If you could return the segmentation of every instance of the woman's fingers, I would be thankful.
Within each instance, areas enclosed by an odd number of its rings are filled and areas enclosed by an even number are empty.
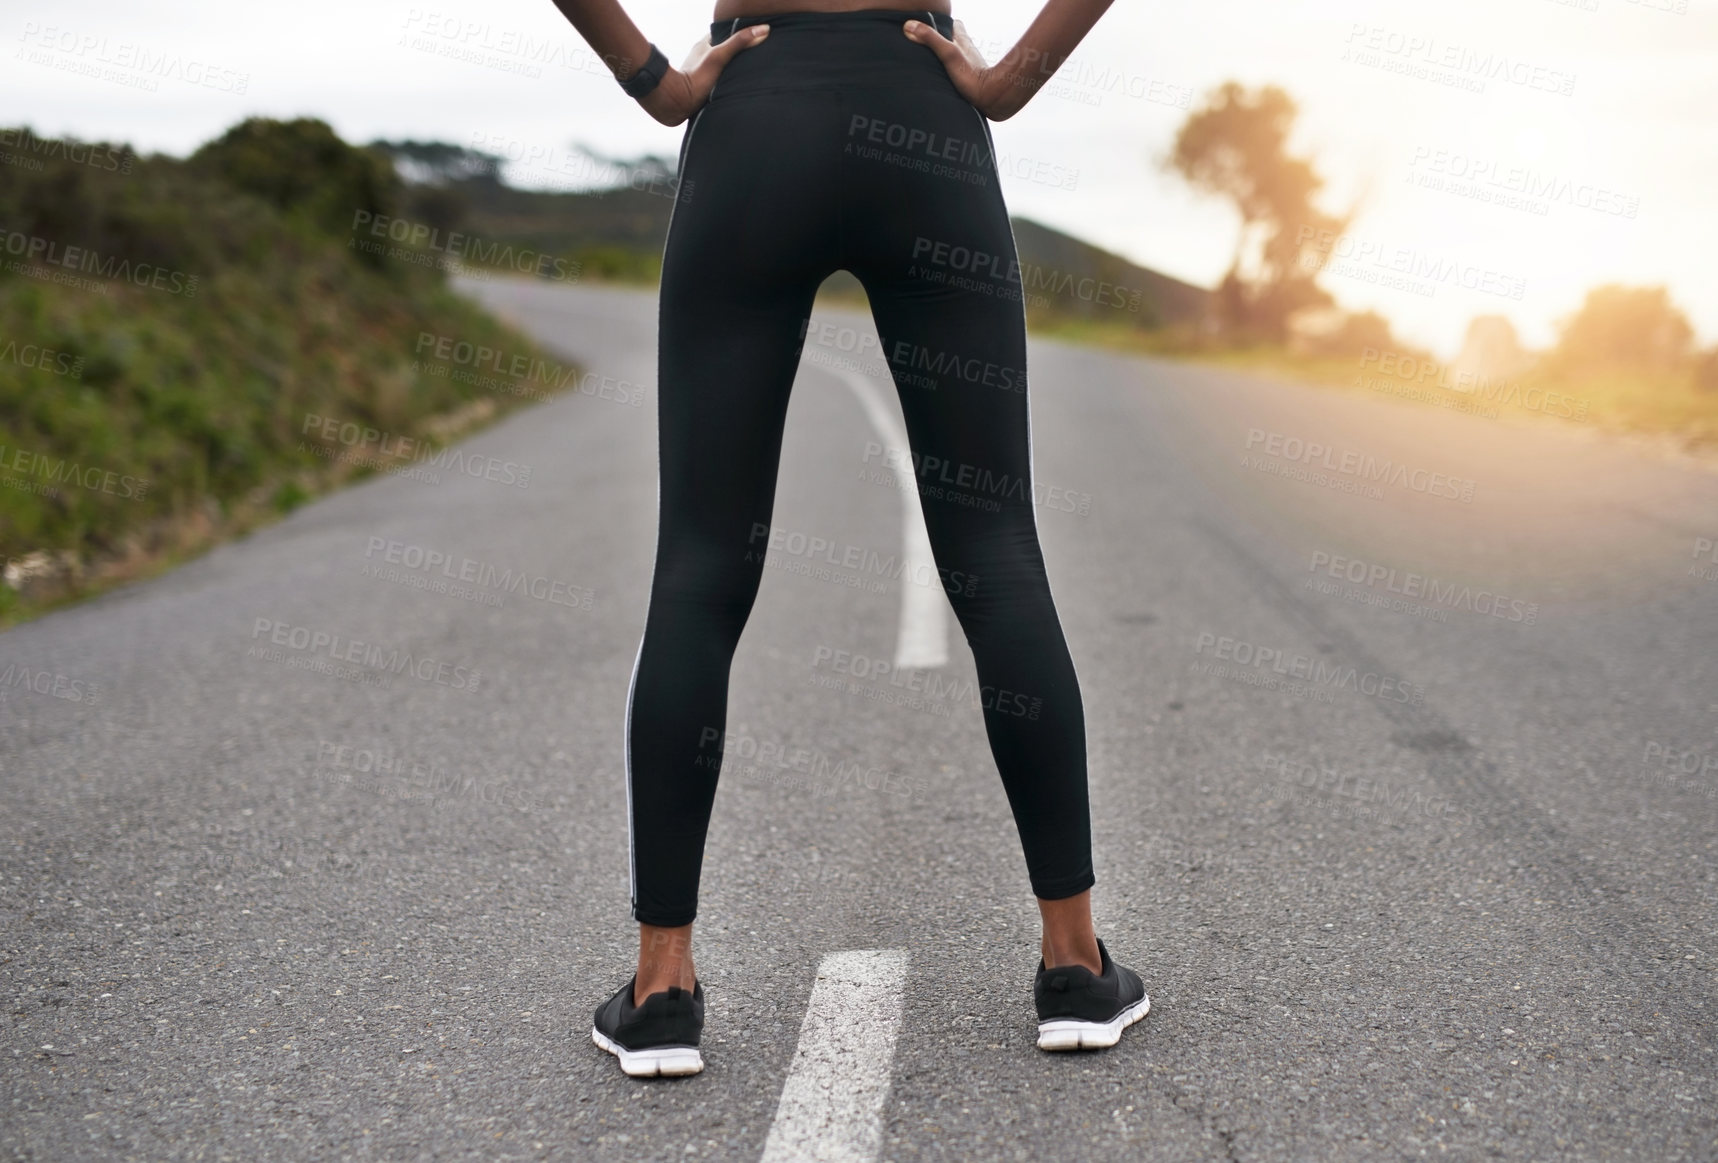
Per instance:
[[[969,101],[974,101],[978,90],[978,70],[959,44],[945,37],[933,26],[912,19],[904,24],[905,34],[916,43],[924,45],[935,52],[958,92]]]
[[[970,62],[976,62],[982,67],[988,67],[988,63],[984,61],[983,55],[971,39],[963,23],[959,19],[952,21],[953,41],[964,57]]]
[[[680,68],[683,73],[692,73],[711,50],[708,34],[693,45]]]
[[[696,104],[701,105],[713,89],[719,76],[730,60],[740,52],[757,45],[768,37],[768,24],[759,24],[742,30],[705,52],[694,68],[688,72],[692,82]]]

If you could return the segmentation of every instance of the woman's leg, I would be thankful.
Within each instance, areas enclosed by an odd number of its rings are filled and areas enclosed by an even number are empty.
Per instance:
[[[722,758],[730,665],[762,577],[787,405],[815,289],[830,269],[834,232],[828,192],[817,188],[794,138],[806,132],[795,102],[756,97],[734,105],[712,100],[688,129],[682,149],[681,182],[664,254],[659,317],[659,503],[657,545],[647,616],[627,699],[626,758],[632,910],[641,927],[638,997],[676,984],[691,988],[690,926],[696,911],[703,850]]]
[[[1089,910],[1092,864],[1084,715],[1080,687],[1051,593],[1035,523],[1026,394],[988,384],[973,361],[1018,370],[1024,387],[1024,335],[1018,309],[985,297],[955,303],[902,300],[873,292],[872,301],[884,350],[956,353],[944,366],[959,362],[976,373],[973,381],[946,372],[923,379],[934,357],[898,378],[924,514],[936,562],[974,658],[988,740],[1018,827],[1030,880],[1043,914],[1046,965],[1081,964],[1097,972],[1101,967]]]
[[[855,109],[855,117],[905,126],[964,164],[919,169],[854,156],[845,187],[874,204],[875,213],[854,213],[850,220],[867,224],[853,240],[852,262],[866,290],[903,407],[922,506],[939,570],[975,659],[988,739],[1018,827],[1031,884],[1044,912],[1046,952],[1096,971],[1101,967],[1089,912],[1092,867],[1084,718],[1080,688],[1050,591],[1035,520],[1022,279],[1008,217],[996,180],[987,125],[972,106],[952,93],[905,93],[881,108]]]

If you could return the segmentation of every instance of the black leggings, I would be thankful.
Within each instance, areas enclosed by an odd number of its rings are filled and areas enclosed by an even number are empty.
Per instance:
[[[917,11],[774,14],[768,40],[735,56],[683,136],[676,201],[663,257],[659,317],[659,533],[648,612],[627,701],[626,752],[633,917],[654,926],[692,922],[724,735],[730,665],[762,577],[786,412],[817,287],[838,268],[853,272],[865,289],[904,412],[913,468],[939,574],[975,658],[987,734],[1021,837],[1033,892],[1045,900],[1073,896],[1093,885],[1083,709],[1077,679],[1052,599],[1035,524],[1021,279],[986,119],[956,91],[933,52],[905,38],[901,25],[917,16],[950,35],[950,18]],[[713,24],[717,43],[762,17]]]

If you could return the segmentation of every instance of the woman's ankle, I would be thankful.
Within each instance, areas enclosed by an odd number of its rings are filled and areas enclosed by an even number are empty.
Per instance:
[[[1041,956],[1046,969],[1079,965],[1101,974],[1101,953],[1098,948],[1090,910],[1090,888],[1072,897],[1050,900],[1037,898],[1042,921]]]
[[[634,990],[634,1005],[640,1004],[647,996],[677,986],[691,993],[696,985],[696,974],[691,951],[691,924],[669,928],[641,924],[637,973]]]
[[[1041,939],[1041,957],[1046,968],[1051,969],[1078,965],[1088,969],[1095,974],[1102,974],[1102,956],[1093,933],[1088,941],[1077,939],[1066,941],[1052,942],[1047,935]]]

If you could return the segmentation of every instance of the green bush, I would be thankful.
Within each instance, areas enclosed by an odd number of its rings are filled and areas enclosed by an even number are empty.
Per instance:
[[[331,236],[348,237],[359,214],[394,216],[401,204],[403,187],[387,154],[346,144],[326,123],[311,118],[286,121],[252,117],[192,154],[189,165],[196,171],[214,176],[232,187],[258,197],[279,212]]]

